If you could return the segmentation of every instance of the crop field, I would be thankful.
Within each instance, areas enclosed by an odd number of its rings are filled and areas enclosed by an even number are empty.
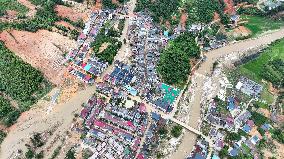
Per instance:
[[[248,21],[244,26],[248,28],[252,33],[252,37],[254,37],[266,31],[272,30],[279,29],[283,26],[284,26],[284,21],[278,20],[280,21],[270,19],[265,17],[255,16],[242,16],[241,19],[245,21]]]
[[[18,13],[23,15],[24,14],[28,11],[28,8],[21,4],[16,0],[1,0],[0,3],[0,15],[4,13],[5,11],[10,10],[17,11]]]

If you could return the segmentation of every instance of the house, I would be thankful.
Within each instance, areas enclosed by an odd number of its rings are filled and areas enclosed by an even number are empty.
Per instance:
[[[229,150],[229,155],[233,157],[236,157],[237,156],[239,152],[238,149],[234,148],[229,148],[228,152]]]
[[[151,112],[152,119],[156,121],[157,122],[160,120],[161,116],[161,115],[154,112]]]
[[[267,132],[268,131],[271,129],[271,125],[266,123],[262,125],[261,128],[265,131]]]
[[[218,156],[215,154],[214,154],[211,159],[220,159],[219,156]]]
[[[252,137],[251,137],[250,141],[255,145],[256,145],[256,143],[260,140],[256,135]]]
[[[252,129],[250,125],[246,124],[245,124],[242,129],[244,131],[247,133],[249,133],[251,130]]]
[[[247,78],[242,76],[239,80],[236,86],[236,90],[237,89],[246,94],[250,96],[257,97],[259,97],[261,92],[262,92],[263,86],[262,86],[255,82]]]

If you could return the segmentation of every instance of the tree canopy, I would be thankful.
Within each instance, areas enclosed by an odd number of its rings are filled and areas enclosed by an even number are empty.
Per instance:
[[[121,47],[122,46],[122,42],[115,38],[115,37],[119,36],[120,33],[112,28],[109,29],[107,33],[108,34],[105,34],[105,30],[103,27],[100,32],[97,36],[95,41],[91,43],[91,47],[92,47],[95,54],[99,59],[110,64],[113,62],[114,58],[118,51]],[[108,45],[104,50],[100,52],[100,48],[103,44],[107,44]]]
[[[150,11],[150,13],[154,21],[158,23],[161,20],[171,20],[174,13],[178,11],[178,7],[180,6],[181,2],[180,0],[154,0],[156,1],[148,0],[138,0],[136,6],[135,11],[141,11],[146,9],[146,10]]]
[[[170,42],[169,46],[163,50],[162,51],[160,56],[160,60],[157,68],[158,72],[162,78],[167,84],[173,85],[183,84],[187,79],[190,72],[191,67],[189,62],[190,58],[198,58],[200,54],[200,50],[195,41],[195,39],[193,35],[189,33],[184,33],[175,39],[174,41]]]
[[[1,55],[0,62],[0,90],[8,95],[14,99],[14,100],[26,102],[28,101],[35,102],[38,97],[37,96],[37,92],[41,90],[44,86],[48,87],[48,83],[45,80],[41,72],[32,67],[31,65],[26,63],[16,56],[9,50],[5,47],[3,43],[0,43],[0,57]]]

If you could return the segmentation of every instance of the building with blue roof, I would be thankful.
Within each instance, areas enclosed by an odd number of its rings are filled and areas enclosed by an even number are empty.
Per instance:
[[[138,91],[129,85],[126,85],[125,87],[127,90],[132,96],[136,96],[138,92]]]
[[[89,64],[87,64],[84,68],[85,71],[89,71],[90,70],[92,66]]]
[[[157,99],[154,104],[160,109],[166,112],[168,112],[168,108],[170,107],[170,103],[162,99]]]
[[[196,153],[193,159],[206,159],[202,154],[198,153]]]
[[[167,37],[169,36],[169,32],[168,31],[164,31],[164,36]]]
[[[152,118],[153,120],[158,121],[159,121],[161,116],[159,116],[161,115],[154,112],[151,112]]]
[[[251,138],[251,142],[255,145],[260,139],[255,135]]]
[[[220,159],[219,156],[218,156],[214,154],[211,159]]]
[[[116,66],[114,70],[110,75],[110,77],[115,77],[121,70],[121,69],[117,67]]]
[[[238,151],[237,149],[233,148],[233,149],[229,151],[229,155],[233,157],[237,156],[239,152]]]
[[[241,129],[247,133],[249,133],[250,132],[252,128],[249,126],[251,125],[245,124],[243,128]]]
[[[265,131],[269,131],[271,126],[269,126],[271,125],[266,123],[262,125],[261,128]]]
[[[125,134],[124,137],[127,141],[132,141],[133,137],[131,134]]]

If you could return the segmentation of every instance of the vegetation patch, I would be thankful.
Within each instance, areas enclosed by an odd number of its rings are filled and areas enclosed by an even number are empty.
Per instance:
[[[183,127],[179,125],[176,125],[172,127],[171,131],[171,135],[176,138],[178,138],[182,133]]]
[[[256,81],[259,82],[263,79],[265,79],[277,85],[281,81],[281,77],[283,81],[283,67],[284,53],[283,55],[284,49],[284,39],[281,39],[271,44],[268,48],[264,50],[264,52],[260,54],[260,56],[253,60],[247,63],[240,66],[240,72],[246,75]],[[274,77],[275,75],[275,79],[273,79]]]
[[[256,126],[260,127],[262,125],[266,123],[269,123],[270,121],[268,118],[261,114],[253,111],[252,113],[251,111],[252,116],[253,117],[251,117],[253,121],[254,121]]]
[[[0,3],[0,16],[4,15],[7,10],[12,10],[16,11],[20,14],[23,15],[27,13],[28,12],[28,8],[25,6],[21,4],[16,0],[1,0]]]
[[[229,18],[228,17],[224,12],[225,5],[223,1],[213,0],[199,0],[197,1],[189,1],[186,3],[186,7],[188,12],[189,17],[188,19],[190,23],[206,23],[204,24],[210,23],[213,19],[214,14],[215,12],[218,13],[222,22],[222,23],[226,24],[229,22]]]
[[[55,22],[59,20],[60,19],[57,15],[54,9],[55,5],[58,4],[62,4],[64,3],[60,0],[48,0],[50,1],[42,0],[32,0],[31,2],[36,5],[41,5],[41,7],[37,9],[37,11],[34,18],[32,19],[27,19],[23,21],[11,23],[7,22],[4,22],[0,23],[0,31],[2,31],[6,29],[15,29],[33,32],[35,32],[40,29],[46,29],[51,30],[51,29]]]
[[[119,33],[113,29],[110,29],[106,35],[105,29],[102,29],[98,35],[97,36],[95,41],[91,43],[91,47],[92,47],[95,54],[100,60],[107,62],[110,64],[113,62],[115,56],[120,48],[121,48],[122,44],[119,40],[115,38],[115,36],[119,36]],[[100,49],[104,43],[105,44],[107,43],[109,44],[107,47],[100,51]]]
[[[10,126],[16,121],[19,116],[21,111],[24,111],[28,109],[30,105],[34,104],[37,100],[47,93],[51,89],[50,85],[44,78],[41,72],[37,70],[30,65],[26,63],[13,54],[12,52],[5,47],[3,43],[0,43],[0,56],[3,58],[0,58],[0,90],[10,97],[18,102],[20,110],[16,110],[15,108],[11,107],[10,103],[2,97],[0,95],[0,117],[2,121],[6,126]]]
[[[282,20],[274,20],[268,17],[261,16],[245,15],[244,15],[240,17],[243,21],[247,21],[248,22],[244,24],[245,27],[249,29],[252,33],[253,38],[254,37],[264,32],[271,30],[280,29],[283,25],[284,27],[284,21]]]
[[[154,0],[156,1],[148,0],[138,0],[136,6],[135,11],[137,12],[146,10],[150,11],[151,16],[156,23],[163,22],[168,20],[172,20],[172,16],[178,11],[178,7],[180,6],[181,2],[180,0]]]
[[[189,62],[190,58],[198,58],[200,54],[200,50],[195,41],[195,39],[193,35],[189,33],[184,33],[175,39],[174,41],[170,42],[168,47],[161,51],[161,55],[157,70],[160,75],[165,82],[166,83],[170,85],[181,85],[186,82],[187,79],[190,72],[191,67]]]
[[[278,141],[279,143],[284,144],[284,133],[283,128],[279,128],[272,130],[272,138]]]
[[[7,135],[4,131],[0,130],[0,144],[1,144],[6,136]]]

